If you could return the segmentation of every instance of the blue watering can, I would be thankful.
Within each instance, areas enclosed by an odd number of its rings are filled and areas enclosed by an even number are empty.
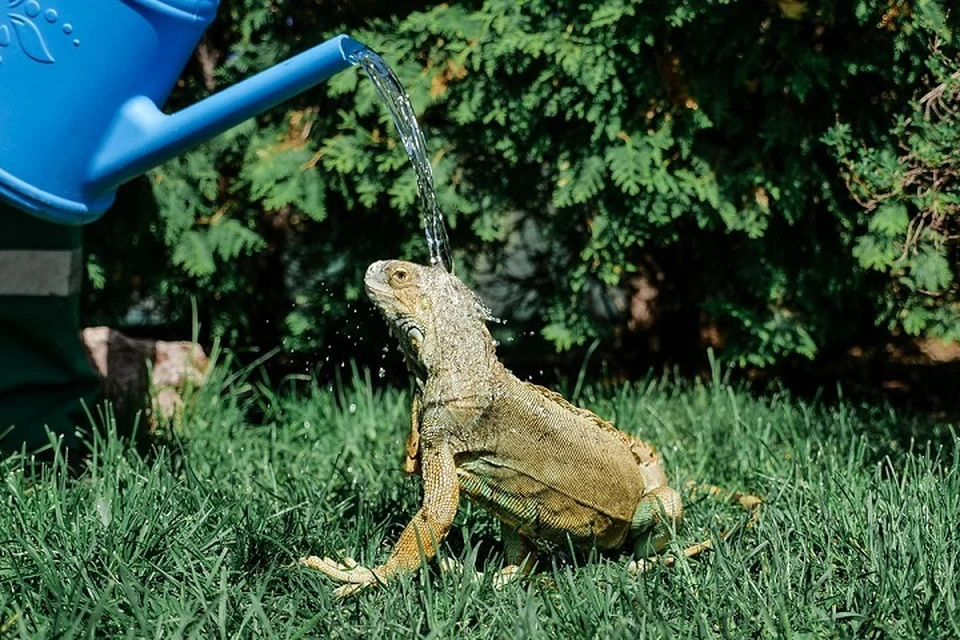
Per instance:
[[[95,220],[112,204],[118,185],[351,66],[351,56],[364,45],[341,35],[171,115],[159,111],[208,24],[215,16],[218,0],[0,0],[0,48],[0,197],[20,209],[57,223],[82,224]]]

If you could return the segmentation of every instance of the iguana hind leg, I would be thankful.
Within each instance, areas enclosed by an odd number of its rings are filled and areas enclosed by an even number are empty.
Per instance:
[[[641,557],[661,552],[682,520],[682,504],[680,494],[674,489],[668,486],[655,487],[641,499],[634,513],[630,529],[634,544],[635,554]]]
[[[749,528],[759,520],[759,507],[765,500],[757,495],[725,490],[712,484],[697,484],[691,481],[686,485],[694,495],[699,489],[705,491],[714,497],[721,496],[726,496],[728,502],[740,505],[751,514],[748,520],[722,533],[720,537],[721,541],[726,540],[738,529],[742,526]],[[678,556],[669,556],[662,558],[652,556],[631,561],[628,566],[628,571],[634,575],[645,572],[660,562],[667,566],[673,566]],[[687,558],[697,557],[704,552],[714,548],[712,539],[706,539],[684,549],[680,555]]]
[[[498,590],[517,577],[528,575],[536,565],[538,549],[531,539],[519,533],[516,528],[503,522],[501,528],[506,564],[493,579],[494,588]]]

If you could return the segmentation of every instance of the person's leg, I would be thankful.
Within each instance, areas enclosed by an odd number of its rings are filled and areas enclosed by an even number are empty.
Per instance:
[[[77,445],[76,425],[87,425],[81,402],[92,407],[100,392],[100,381],[87,359],[79,334],[79,293],[83,267],[80,228],[48,223],[0,202],[0,451],[18,450],[25,444],[28,452],[48,442],[44,426],[63,437],[65,445]]]

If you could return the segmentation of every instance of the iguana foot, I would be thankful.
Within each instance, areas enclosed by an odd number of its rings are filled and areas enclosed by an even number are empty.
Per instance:
[[[495,590],[499,591],[509,583],[529,573],[529,568],[524,565],[511,564],[502,568],[502,569],[492,575],[492,585]],[[440,568],[443,573],[452,573],[459,576],[463,576],[465,572],[463,564],[454,558],[444,558],[438,562]],[[484,578],[484,573],[479,571],[472,571],[473,580],[480,582]]]
[[[652,568],[657,563],[658,559],[656,556],[648,559],[631,560],[627,566],[627,572],[631,575],[635,576],[644,573]]]
[[[457,559],[450,557],[445,557],[438,560],[438,565],[442,573],[451,573],[460,576],[464,575],[464,564]]]
[[[514,581],[518,578],[528,574],[529,570],[523,565],[512,564],[504,567],[498,572],[492,576],[492,585],[495,591],[500,591],[508,584]]]
[[[329,558],[320,558],[316,556],[310,556],[299,559],[300,564],[320,571],[332,579],[346,584],[334,590],[334,594],[338,597],[347,597],[368,586],[380,584],[384,582],[375,571],[360,565],[351,558],[345,558],[339,563]]]

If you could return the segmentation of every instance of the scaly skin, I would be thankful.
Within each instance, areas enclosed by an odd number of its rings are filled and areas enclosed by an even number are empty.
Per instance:
[[[591,412],[569,404],[556,392],[517,379],[499,363],[486,322],[490,315],[480,300],[460,280],[439,267],[426,267],[402,261],[380,261],[369,266],[365,280],[366,290],[397,338],[416,383],[404,469],[421,475],[424,485],[423,505],[405,528],[386,563],[372,569],[313,556],[300,561],[346,584],[336,591],[343,596],[369,585],[385,582],[400,571],[413,571],[433,555],[453,523],[461,494],[492,512],[503,522],[507,561],[504,577],[532,568],[538,546],[550,543],[609,549],[632,545],[638,555],[661,551],[682,518],[681,496],[669,486],[659,457],[649,445],[617,429]]]

